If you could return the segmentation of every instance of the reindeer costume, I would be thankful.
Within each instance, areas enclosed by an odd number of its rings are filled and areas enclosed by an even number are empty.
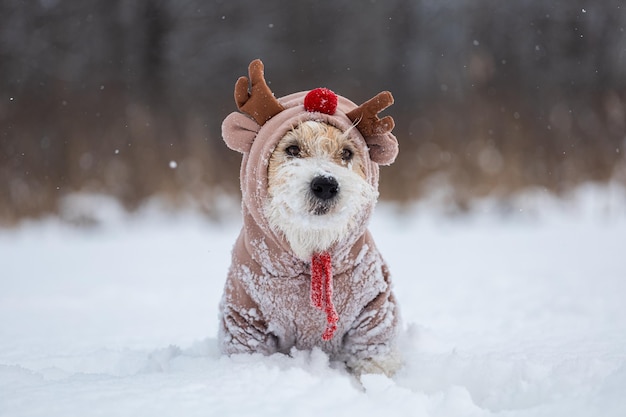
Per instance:
[[[269,225],[264,209],[268,196],[268,160],[278,142],[288,131],[304,121],[312,120],[325,123],[347,133],[353,146],[365,156],[365,179],[376,190],[378,185],[379,165],[388,165],[394,161],[398,151],[397,139],[390,133],[394,125],[392,117],[378,119],[377,113],[394,103],[390,92],[383,92],[360,106],[325,89],[297,93],[276,99],[264,80],[262,63],[258,59],[249,65],[249,78],[241,77],[235,85],[235,102],[242,113],[232,112],[224,121],[222,127],[223,138],[229,147],[243,154],[240,176],[244,225],[232,252],[232,261],[220,306],[219,344],[225,354],[259,352],[266,354],[319,347],[333,360],[344,361],[354,373],[375,372],[391,374],[401,365],[395,344],[399,321],[398,309],[391,287],[389,272],[367,229],[367,224],[374,204],[365,207],[358,217],[356,230],[323,252],[306,259],[297,257],[283,235]]]

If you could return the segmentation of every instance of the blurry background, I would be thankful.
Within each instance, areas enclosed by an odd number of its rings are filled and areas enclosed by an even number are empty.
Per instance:
[[[421,198],[439,186],[451,187],[450,204],[462,210],[475,196],[494,195],[502,198],[525,187],[541,187],[559,193],[586,181],[626,181],[625,141],[626,133],[626,5],[623,1],[531,0],[508,2],[497,0],[244,1],[156,0],[0,0],[0,224],[10,224],[20,219],[56,212],[61,197],[79,191],[104,193],[116,196],[131,210],[156,194],[176,205],[194,203],[210,215],[223,195],[239,196],[238,171],[241,156],[227,149],[220,138],[220,123],[235,107],[232,90],[237,76],[247,74],[247,64],[256,57],[263,59],[268,80],[276,96],[324,86],[359,103],[386,89],[392,91],[397,103],[384,113],[394,115],[401,152],[396,164],[382,171],[381,195],[385,199],[406,202]]]

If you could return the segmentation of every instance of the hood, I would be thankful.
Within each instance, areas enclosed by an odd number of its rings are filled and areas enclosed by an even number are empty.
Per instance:
[[[316,109],[304,104],[309,91],[298,92],[275,100],[264,80],[262,63],[258,60],[251,63],[249,71],[252,85],[248,93],[248,81],[245,77],[245,92],[248,96],[248,102],[242,105],[242,78],[238,81],[235,93],[235,99],[239,107],[245,114],[237,112],[231,113],[222,123],[222,133],[224,140],[229,147],[243,154],[240,175],[244,221],[244,232],[247,236],[246,249],[256,261],[264,265],[264,258],[270,253],[284,257],[280,262],[292,265],[304,263],[292,254],[288,243],[283,236],[271,229],[264,213],[264,209],[268,196],[268,166],[270,156],[280,139],[289,131],[304,121],[316,121],[328,124],[348,133],[350,140],[358,151],[366,156],[364,163],[366,180],[376,189],[378,188],[379,164],[391,164],[398,152],[397,139],[388,131],[383,131],[394,121],[388,116],[382,120],[387,124],[368,130],[359,128],[359,124],[368,118],[380,122],[376,111],[373,115],[367,114],[367,107],[359,114],[360,107],[351,101],[336,94],[337,106],[330,115],[325,108]],[[333,249],[335,260],[347,254],[356,241],[363,235],[373,208],[373,204],[366,209],[360,222],[360,229],[351,238],[337,244]],[[245,107],[253,99],[255,92],[259,95],[259,83],[262,83],[263,92],[270,103],[254,103],[256,108]],[[273,107],[275,114],[266,114],[267,107]],[[386,107],[389,103],[377,104]],[[361,130],[365,130],[368,135],[364,135]]]

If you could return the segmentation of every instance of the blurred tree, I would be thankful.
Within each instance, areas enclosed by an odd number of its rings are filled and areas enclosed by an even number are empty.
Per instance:
[[[395,116],[402,151],[398,161],[383,178],[382,191],[387,198],[415,198],[427,190],[430,178],[444,176],[454,185],[460,200],[491,192],[507,193],[528,185],[541,185],[557,191],[585,180],[609,180],[624,162],[626,78],[626,8],[621,0],[590,3],[580,0],[504,2],[495,0],[282,1],[118,0],[42,0],[36,1],[0,0],[0,217],[8,220],[55,210],[58,197],[77,190],[110,192],[132,206],[159,192],[177,199],[190,197],[210,211],[218,189],[236,190],[238,155],[228,151],[219,138],[221,120],[233,109],[232,85],[254,57],[266,61],[266,74],[277,96],[324,85],[358,102],[386,88],[393,92],[397,102],[389,112]],[[172,160],[178,161],[176,170],[169,167]]]

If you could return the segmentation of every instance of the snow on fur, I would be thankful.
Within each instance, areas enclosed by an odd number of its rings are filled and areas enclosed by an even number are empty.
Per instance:
[[[282,230],[295,254],[305,259],[313,252],[326,249],[351,233],[357,232],[362,224],[366,221],[363,209],[376,200],[378,193],[376,189],[353,172],[337,166],[331,162],[323,160],[303,160],[297,159],[283,167],[278,175],[286,180],[275,190],[274,198],[265,205],[265,212],[271,227],[277,230]],[[327,175],[338,179],[342,187],[342,191],[336,204],[337,208],[332,216],[302,216],[307,210],[305,197],[310,189],[310,182],[313,177]]]

